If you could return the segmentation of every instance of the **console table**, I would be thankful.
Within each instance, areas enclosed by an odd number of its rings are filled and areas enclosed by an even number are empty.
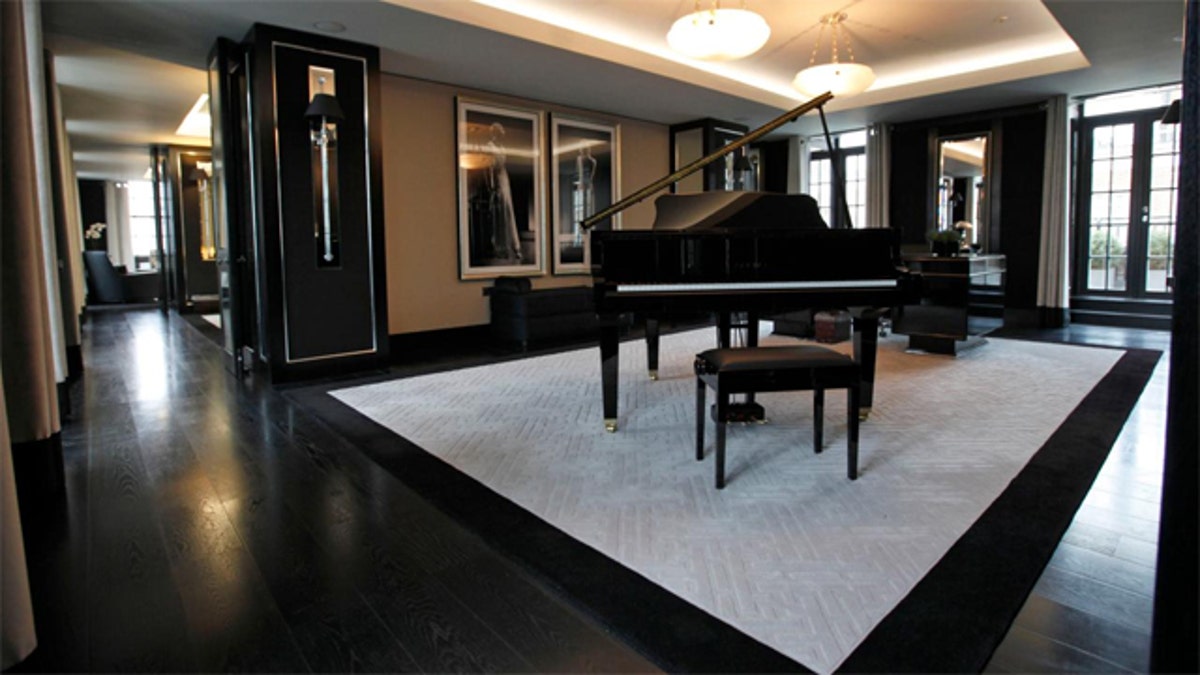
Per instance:
[[[980,344],[984,335],[999,325],[997,321],[980,315],[981,299],[991,297],[1002,304],[1006,261],[1005,255],[989,254],[985,255],[942,256],[920,255],[905,256],[903,260],[910,270],[922,276],[922,291],[919,303],[896,308],[893,323],[894,332],[909,336],[909,348],[943,354],[953,354],[962,349]]]

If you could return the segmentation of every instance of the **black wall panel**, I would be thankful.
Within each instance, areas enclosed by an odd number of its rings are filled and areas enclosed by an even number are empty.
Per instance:
[[[999,202],[1001,251],[1007,255],[1006,308],[1023,309],[1036,309],[1037,302],[1046,123],[1045,111],[1036,111],[1027,114],[1003,118],[1003,153],[1001,159],[1002,190]]]
[[[344,58],[303,48],[275,45],[276,119],[277,123],[283,272],[286,281],[285,306],[290,359],[374,350],[370,222],[366,199],[367,171],[366,130],[364,120],[366,60]],[[336,72],[337,97],[348,117],[337,125],[336,169],[341,197],[337,205],[340,228],[340,266],[320,267],[314,228],[320,217],[314,199],[312,151],[308,121],[302,116],[309,103],[308,69],[311,64],[332,69]]]
[[[902,230],[902,244],[918,245],[926,242],[927,233],[932,229],[935,218],[931,210],[934,180],[931,169],[931,129],[926,126],[895,127],[891,139],[892,163],[890,175],[889,220],[891,227]]]
[[[262,316],[262,359],[266,361],[273,381],[283,381],[386,364],[386,283],[380,179],[379,82],[377,48],[257,24],[245,40],[249,53],[250,108],[257,260],[260,278],[259,310]],[[338,258],[334,265],[319,263],[319,206],[315,199],[313,147],[308,120],[304,116],[310,100],[309,66],[334,70],[334,92],[346,118],[337,124],[336,167]]]

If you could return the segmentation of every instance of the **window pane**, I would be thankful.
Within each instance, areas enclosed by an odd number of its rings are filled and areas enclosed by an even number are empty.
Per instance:
[[[1130,210],[1130,193],[1123,191],[1111,193],[1110,210],[1110,222],[1123,224],[1128,222]]]
[[[1153,226],[1149,228],[1149,244],[1148,248],[1150,256],[1166,256],[1170,254],[1171,250],[1171,233],[1173,228],[1166,226]]]
[[[1154,190],[1150,196],[1150,222],[1157,225],[1164,224],[1173,223],[1176,200],[1174,190]]]
[[[828,158],[810,160],[810,184],[809,188],[810,196],[817,200],[820,212],[826,223],[830,223],[832,214],[831,163]]]
[[[1128,227],[1124,226],[1114,226],[1109,229],[1108,252],[1109,256],[1124,256],[1127,250],[1128,238]]]
[[[1113,157],[1128,157],[1132,156],[1133,148],[1134,124],[1123,124],[1114,126],[1113,135]]]
[[[1112,156],[1112,142],[1113,128],[1110,126],[1102,126],[1095,128],[1093,135],[1093,159],[1110,159]]]
[[[1176,186],[1176,180],[1177,156],[1173,155],[1160,155],[1152,157],[1151,176],[1151,188],[1169,188]]]
[[[1111,189],[1116,190],[1129,190],[1132,182],[1132,160],[1127,158],[1125,159],[1117,159],[1113,161],[1112,166]]]
[[[156,238],[156,221],[154,215],[154,195],[153,186],[150,181],[129,181],[128,186],[130,247],[133,257],[135,270],[144,271],[157,269],[159,263],[158,246]]]
[[[1180,97],[1181,93],[1181,85],[1176,84],[1162,87],[1148,88],[1111,94],[1089,98],[1084,101],[1083,113],[1087,117],[1097,116],[1121,112],[1158,108],[1168,105],[1171,101]]]
[[[1175,124],[1166,124],[1156,121],[1153,127],[1153,146],[1152,153],[1156,155],[1178,152],[1178,133],[1179,125]]]
[[[1092,192],[1103,192],[1111,189],[1111,181],[1112,161],[1107,159],[1094,161],[1092,164]]]
[[[1106,290],[1105,281],[1106,277],[1105,273],[1106,267],[1104,258],[1089,258],[1089,271],[1087,279],[1087,286],[1088,290]]]
[[[1115,257],[1108,260],[1108,273],[1107,286],[1108,290],[1121,291],[1126,290],[1126,261],[1124,257]]]

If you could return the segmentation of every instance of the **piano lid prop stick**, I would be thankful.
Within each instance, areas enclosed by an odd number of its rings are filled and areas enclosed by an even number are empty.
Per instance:
[[[837,161],[830,161],[830,166],[833,173],[833,181],[837,188],[842,210],[842,214],[845,220],[845,229],[853,229],[853,225],[845,191],[845,184],[841,177]],[[834,148],[823,108],[822,106],[818,111],[828,151],[832,154]]]
[[[635,204],[664,188],[692,174],[718,159],[755,141],[785,124],[793,121],[815,108],[821,109],[823,120],[823,105],[834,97],[831,92],[826,92],[789,111],[733,142],[638,190],[628,197],[623,199],[580,222],[581,229],[589,230],[599,223]]]

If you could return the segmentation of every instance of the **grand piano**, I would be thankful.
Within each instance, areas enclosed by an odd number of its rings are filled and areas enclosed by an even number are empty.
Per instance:
[[[854,308],[854,356],[863,369],[862,409],[868,412],[872,403],[879,309],[901,304],[911,293],[911,281],[901,268],[899,231],[890,229],[829,229],[811,196],[742,192],[708,192],[692,194],[663,194],[656,199],[656,220],[651,230],[621,231],[599,227],[612,215],[790,120],[832,98],[825,93],[724,148],[673,173],[582,222],[589,231],[596,306],[600,319],[600,344],[604,423],[607,431],[617,431],[618,370],[620,314],[634,312],[647,318],[646,335],[651,378],[657,374],[658,319],[681,313],[714,312],[718,317],[717,346],[729,346],[734,314],[746,315],[747,347],[757,343],[757,316],[813,308]]]

